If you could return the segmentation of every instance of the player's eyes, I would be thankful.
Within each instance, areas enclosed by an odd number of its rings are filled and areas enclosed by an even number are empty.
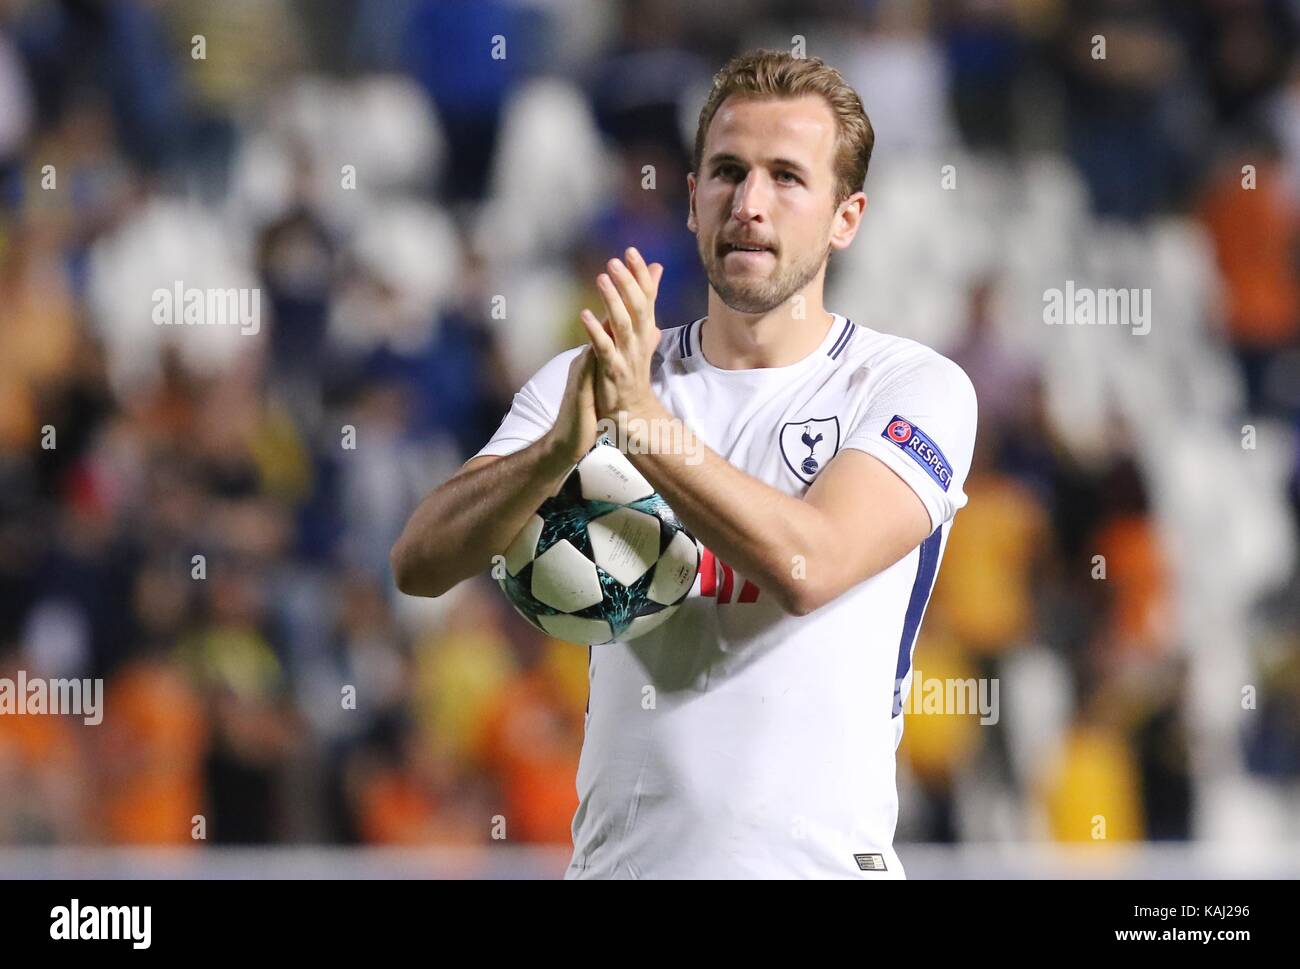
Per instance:
[[[715,176],[730,180],[735,180],[744,177],[742,169],[734,164],[721,164],[715,170]],[[775,173],[775,179],[782,184],[792,185],[797,184],[802,184],[802,180],[792,172],[787,170],[781,170]]]

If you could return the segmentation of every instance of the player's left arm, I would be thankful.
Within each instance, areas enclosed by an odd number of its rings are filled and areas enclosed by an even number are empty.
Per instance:
[[[879,459],[859,450],[842,450],[815,479],[803,499],[787,495],[748,475],[702,444],[694,454],[701,463],[688,465],[685,454],[629,454],[630,458],[706,547],[770,595],[791,615],[804,615],[830,602],[849,589],[899,561],[932,532],[929,514],[913,489]],[[677,420],[660,405],[648,416],[664,420]]]
[[[714,553],[775,598],[787,612],[802,616],[828,603],[848,589],[897,562],[935,530],[934,515],[910,485],[880,457],[863,450],[844,448],[822,471],[802,499],[790,496],[746,474],[700,442],[681,453],[647,453],[646,442],[632,441],[629,457],[691,530]],[[647,266],[635,249],[628,249],[625,262],[615,259],[596,281],[610,314],[606,325],[585,309],[581,317],[597,356],[596,397],[599,417],[626,416],[629,433],[680,421],[659,402],[650,385],[650,360],[660,338],[652,312],[662,267]],[[893,460],[887,447],[877,453]]]

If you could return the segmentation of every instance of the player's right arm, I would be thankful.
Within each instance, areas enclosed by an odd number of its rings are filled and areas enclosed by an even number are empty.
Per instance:
[[[554,425],[533,443],[509,455],[481,455],[468,461],[458,472],[420,502],[391,551],[390,562],[399,591],[412,596],[438,597],[466,578],[490,568],[492,556],[502,553],[545,499],[555,493],[575,463],[590,449],[597,435],[593,385],[594,357],[586,348],[570,363],[567,382]]]

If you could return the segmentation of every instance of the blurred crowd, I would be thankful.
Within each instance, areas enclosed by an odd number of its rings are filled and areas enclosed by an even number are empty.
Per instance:
[[[1208,348],[1231,460],[1250,460],[1237,430],[1248,425],[1276,467],[1270,491],[1281,510],[1259,548],[1277,547],[1284,565],[1260,574],[1250,622],[1218,647],[1246,661],[1250,713],[1229,723],[1226,755],[1202,759],[1176,504],[1153,482],[1148,434],[1117,416],[1103,450],[1080,441],[1043,342],[1041,303],[1010,310],[1000,250],[956,278],[962,298],[942,313],[933,310],[942,252],[915,252],[895,288],[942,325],[912,329],[832,263],[827,306],[862,324],[933,342],[972,376],[982,405],[969,505],[959,515],[916,652],[923,677],[998,677],[1003,715],[993,726],[971,717],[909,714],[900,764],[900,840],[1115,840],[1197,837],[1198,780],[1237,770],[1278,792],[1300,788],[1300,581],[1292,552],[1300,516],[1300,49],[1296,5],[1277,0],[0,0],[0,676],[103,676],[104,720],[0,716],[0,845],[567,842],[587,694],[587,649],[547,640],[516,616],[486,575],[437,601],[410,600],[395,592],[387,550],[421,497],[487,440],[518,387],[548,357],[579,340],[599,264],[631,243],[665,265],[660,324],[671,327],[704,314],[706,286],[685,224],[685,173],[697,113],[712,74],[732,52],[805,43],[861,91],[879,137],[866,191],[944,238],[946,216],[881,186],[902,159],[972,158],[971,171],[1007,172],[1046,158],[1078,186],[1086,231],[1140,233],[1183,226],[1203,251],[1214,288],[1178,324]],[[175,285],[260,291],[260,327],[156,326],[151,294]]]

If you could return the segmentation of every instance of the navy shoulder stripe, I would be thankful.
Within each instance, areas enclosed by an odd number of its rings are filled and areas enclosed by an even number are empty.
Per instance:
[[[847,319],[845,325],[832,348],[828,351],[828,355],[833,359],[837,358],[840,353],[852,338],[855,328],[851,320]]]
[[[917,574],[910,594],[899,645],[893,701],[892,718],[902,714],[901,685],[911,669],[912,653],[919,631],[936,580],[944,525],[940,525],[919,547]]]
[[[691,356],[693,352],[691,344],[691,330],[697,321],[693,321],[678,327],[679,333],[677,340],[679,353],[680,358],[685,358]]]

